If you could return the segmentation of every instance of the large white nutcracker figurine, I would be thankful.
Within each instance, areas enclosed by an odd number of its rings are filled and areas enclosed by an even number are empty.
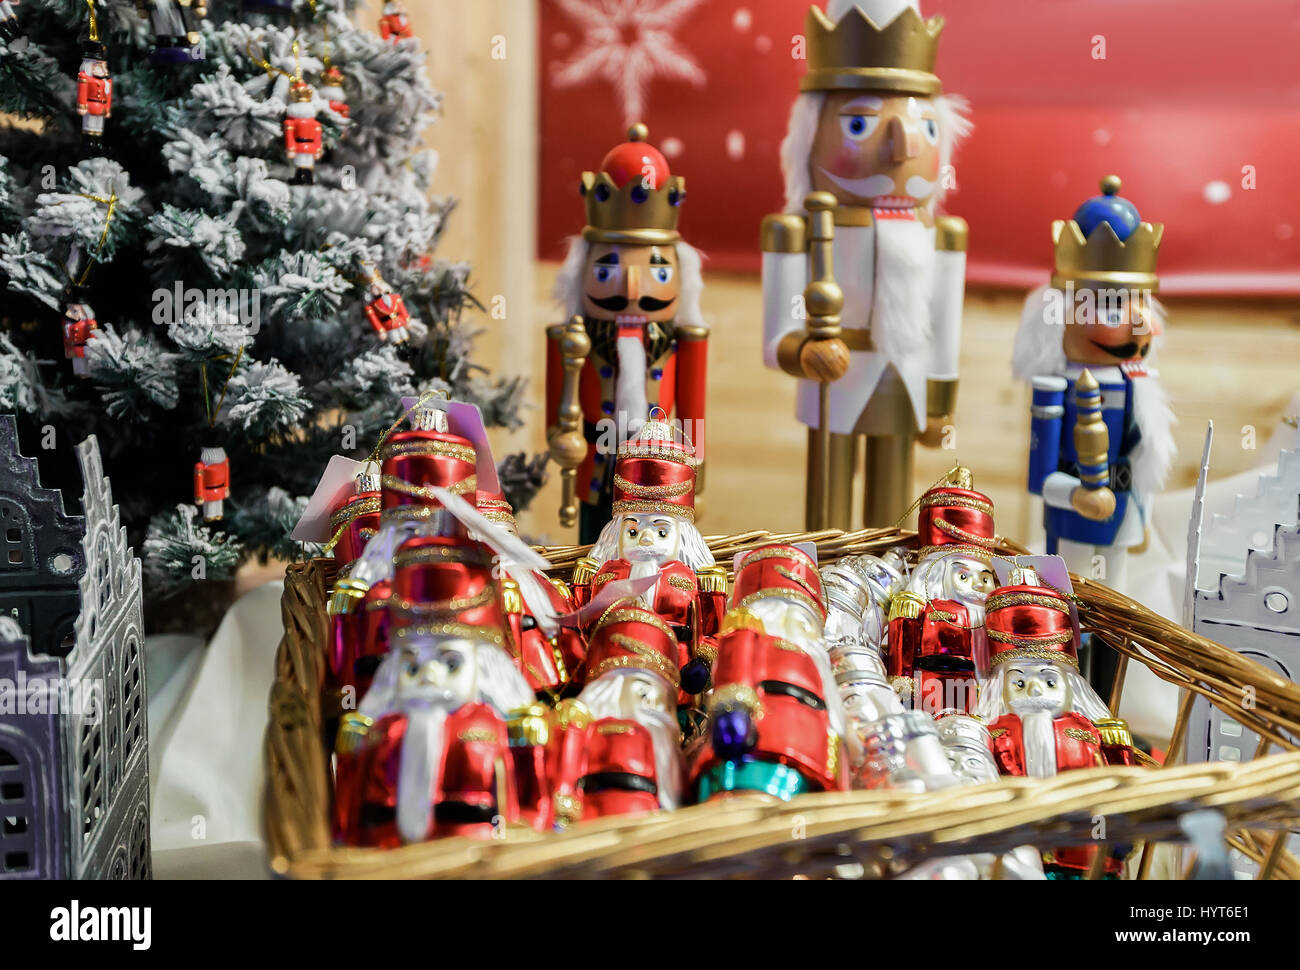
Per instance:
[[[1123,590],[1128,549],[1145,544],[1153,498],[1162,488],[1176,449],[1172,433],[1173,416],[1152,364],[1164,330],[1164,311],[1153,295],[1159,285],[1155,269],[1164,226],[1143,222],[1134,204],[1119,196],[1120,178],[1111,175],[1101,182],[1103,194],[1086,201],[1071,219],[1054,222],[1055,265],[1050,286],[1034,291],[1027,300],[1015,345],[1013,368],[1016,376],[1033,384],[1033,405],[1028,491],[1043,498],[1048,554],[1061,555],[1074,573]]]
[[[938,447],[953,416],[957,385],[967,229],[962,219],[937,215],[936,208],[949,181],[954,147],[969,130],[964,99],[943,95],[934,68],[943,19],[923,20],[915,0],[830,0],[826,13],[813,5],[806,26],[808,65],[781,150],[787,211],[763,222],[764,361],[800,379],[797,416],[809,429],[807,526],[851,529],[856,439],[866,436],[865,526],[891,526],[904,511],[912,493],[913,441]]]

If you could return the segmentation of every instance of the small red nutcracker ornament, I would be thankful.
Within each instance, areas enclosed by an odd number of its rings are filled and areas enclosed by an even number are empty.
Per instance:
[[[202,507],[204,520],[210,522],[223,519],[224,501],[230,497],[230,476],[229,461],[214,431],[208,430],[205,435],[199,461],[194,465],[194,503]]]
[[[986,612],[991,671],[981,690],[977,715],[989,728],[994,758],[1001,775],[1052,777],[1063,771],[1109,764],[1132,765],[1138,763],[1126,724],[1116,718],[1078,670],[1079,629],[1068,599],[1054,589],[1041,585],[1032,569],[1013,569],[1010,585],[1000,587],[987,599]],[[1083,847],[1056,850],[1053,866],[1065,876],[1087,870],[1094,850]],[[1123,867],[1119,859],[1111,858],[1106,870],[1113,875]]]
[[[994,539],[993,503],[987,496],[972,489],[970,472],[960,467],[949,476],[949,482],[928,490],[921,500],[917,523],[922,555],[905,588],[892,598],[885,658],[891,683],[902,698],[933,716],[948,708],[970,713],[975,704],[977,669],[981,667],[987,652],[983,635],[984,600],[997,583],[989,562]]]
[[[379,23],[379,27],[382,38],[393,43],[411,38],[414,36],[407,9],[404,3],[399,0],[389,0],[384,5]]]
[[[710,731],[691,756],[691,786],[701,801],[739,791],[761,791],[785,799],[804,792],[848,788],[848,753],[845,747],[846,718],[823,638],[826,607],[816,563],[803,551],[792,546],[774,545],[755,550],[742,557],[736,572],[731,604],[719,641],[713,691],[709,699]]]
[[[95,313],[89,304],[82,303],[70,303],[65,306],[63,325],[63,340],[65,357],[72,361],[74,373],[81,378],[87,375],[86,345],[95,337],[98,327]]]
[[[561,702],[557,766],[555,770],[554,805],[556,820],[562,825],[584,819],[678,807],[681,802],[684,778],[676,700],[679,688],[678,649],[674,632],[655,614],[640,607],[618,603],[605,613],[592,635],[587,658],[586,685],[575,700]]]
[[[488,551],[476,542],[438,537],[416,537],[403,546],[395,591],[412,598],[394,635],[394,648],[381,664],[359,710],[344,716],[336,745],[335,830],[338,839],[352,845],[390,846],[452,835],[489,838],[520,818],[507,715],[534,702],[532,693],[504,650],[504,636]]]
[[[613,148],[603,159],[600,171],[583,173],[580,190],[584,198],[587,226],[572,242],[553,292],[570,323],[548,328],[547,421],[552,457],[564,469],[561,520],[567,526],[575,504],[580,504],[580,542],[591,543],[609,520],[615,488],[613,462],[618,446],[634,435],[656,406],[676,418],[694,445],[696,460],[704,461],[704,421],[708,330],[699,307],[702,284],[700,254],[681,239],[677,226],[686,191],[683,178],[671,174],[666,158],[647,141],[648,129],[639,123],[629,130],[629,141]]]
[[[383,278],[378,268],[374,268],[371,274],[367,293],[369,300],[365,309],[366,317],[381,341],[396,345],[403,344],[409,340],[410,313],[402,297]]]
[[[105,120],[112,115],[112,84],[107,63],[107,51],[102,43],[92,40],[83,44],[83,57],[78,75],[77,98],[77,112],[81,117],[83,138],[93,147],[99,147],[104,133]]]
[[[725,607],[726,578],[693,522],[696,475],[696,458],[689,443],[676,441],[672,427],[662,421],[650,420],[645,423],[637,437],[621,446],[613,476],[613,518],[602,530],[590,556],[580,560],[574,574],[574,595],[579,605],[586,604],[607,582],[658,575],[658,582],[640,596],[640,602],[672,627],[679,641],[682,672],[682,705],[708,686],[708,668],[716,654],[715,639]]]
[[[350,107],[347,102],[344,87],[345,77],[342,71],[335,65],[329,65],[320,77],[319,95],[328,102],[332,111],[346,119],[350,117]]]
[[[287,109],[283,124],[286,155],[295,168],[294,184],[309,185],[314,184],[314,171],[316,162],[323,154],[322,130],[313,101],[314,95],[312,88],[299,78],[293,81],[290,87],[291,102]]]

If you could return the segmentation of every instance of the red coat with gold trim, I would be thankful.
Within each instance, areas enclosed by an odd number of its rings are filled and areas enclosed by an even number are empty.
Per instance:
[[[928,601],[917,617],[898,616],[889,621],[885,658],[887,674],[895,688],[916,706],[934,707],[933,714],[945,709],[956,709],[968,713],[976,709],[976,634],[983,636],[983,630],[973,630],[966,606],[953,600],[936,600]],[[912,681],[911,685],[898,683],[898,678]]]
[[[576,630],[565,626],[559,629],[553,642],[543,633],[522,597],[511,603],[503,585],[499,587],[508,627],[512,658],[534,692],[551,691],[563,688],[573,677],[586,655],[582,635]],[[538,575],[538,580],[547,591],[557,616],[573,612],[574,607],[571,596],[544,576]]]
[[[230,497],[229,482],[229,461],[226,459],[209,465],[197,461],[194,467],[194,497],[196,503],[223,501]]]
[[[690,436],[696,457],[702,462],[705,456],[704,426],[707,374],[707,331],[703,328],[673,324],[651,323],[639,328],[646,348],[647,373],[645,379],[647,409],[659,406],[670,416],[675,415]],[[612,487],[614,452],[597,456],[598,426],[602,420],[614,420],[617,397],[619,324],[609,320],[590,320],[585,323],[593,348],[584,363],[579,380],[579,398],[589,450],[577,473],[577,495],[582,502],[596,505],[605,489]],[[563,358],[559,348],[565,325],[548,327],[546,386],[546,416],[548,429],[557,426],[563,386]]]
[[[78,111],[82,114],[107,117],[111,116],[112,104],[112,78],[94,76],[84,72],[78,72]]]
[[[720,637],[718,658],[714,671],[714,700],[731,697],[748,708],[747,698],[758,703],[758,710],[750,708],[757,731],[757,743],[751,753],[756,759],[779,762],[798,771],[817,790],[845,790],[849,789],[844,741],[831,730],[821,674],[812,657],[797,646],[753,630],[737,630]],[[695,751],[689,774],[692,788],[703,773],[721,762],[706,738]]]
[[[379,22],[380,31],[382,38],[393,42],[413,37],[413,31],[408,15],[400,13],[382,15]]]
[[[318,158],[322,151],[322,127],[317,119],[308,117],[302,118],[286,117],[283,122],[286,151],[291,155],[308,154]]]
[[[407,327],[410,321],[410,314],[401,294],[389,293],[380,296],[368,303],[365,309],[366,316],[375,332],[380,335]]]
[[[520,820],[506,724],[490,705],[471,702],[448,715],[438,791],[429,795],[434,803],[426,839],[457,835],[479,838],[492,838],[494,818],[502,825]],[[369,728],[358,750],[338,752],[335,786],[335,837],[346,844],[363,846],[394,847],[404,842],[397,828],[396,815],[402,744],[409,721],[404,713],[392,713],[379,718]]]
[[[378,579],[369,589],[360,608],[351,612],[332,615],[332,644],[327,673],[326,685],[340,691],[350,685],[354,690],[354,702],[363,699],[370,686],[375,670],[389,650],[389,612],[387,600],[391,594],[391,581]]]
[[[571,725],[561,731],[555,773],[555,793],[567,806],[568,822],[660,809],[659,786],[652,735],[633,719],[605,718],[589,722],[586,726]]]

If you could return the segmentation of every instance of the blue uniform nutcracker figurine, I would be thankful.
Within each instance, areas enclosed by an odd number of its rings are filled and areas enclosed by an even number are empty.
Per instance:
[[[1119,196],[1120,178],[1112,175],[1102,180],[1102,195],[1087,200],[1070,220],[1057,220],[1052,227],[1056,261],[1050,284],[1029,295],[1014,348],[1014,375],[1032,384],[1033,398],[1028,490],[1042,498],[1048,554],[1061,554],[1073,573],[1124,590],[1128,549],[1145,546],[1153,498],[1163,487],[1175,450],[1171,429],[1174,418],[1151,364],[1163,334],[1164,310],[1153,296],[1158,286],[1156,263],[1164,225],[1142,222],[1135,205]]]

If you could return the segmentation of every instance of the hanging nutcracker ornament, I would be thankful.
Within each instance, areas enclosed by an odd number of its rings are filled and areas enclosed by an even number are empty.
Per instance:
[[[205,59],[202,38],[197,29],[199,19],[207,15],[206,0],[136,0],[138,13],[149,20],[155,37],[154,48],[150,56],[151,62],[157,65],[175,65],[201,62]]]
[[[380,341],[394,345],[405,344],[410,338],[410,313],[403,299],[382,276],[377,266],[371,266],[367,287],[366,317]]]
[[[299,77],[290,83],[290,100],[283,123],[286,157],[295,168],[294,185],[313,185],[315,166],[323,153],[322,127],[317,117],[317,110],[314,104],[314,93],[311,87]]]
[[[344,88],[345,76],[336,65],[328,64],[321,76],[319,90],[320,96],[328,102],[331,110],[345,119],[350,118],[350,110]]]
[[[91,26],[91,38],[82,45],[82,60],[78,75],[77,94],[77,111],[81,118],[83,145],[87,152],[97,154],[102,153],[105,122],[112,115],[113,85],[107,62],[107,49],[98,39],[97,21],[92,3]]]
[[[380,33],[383,39],[394,43],[414,37],[413,30],[406,5],[400,0],[386,0],[379,23]]]
[[[200,456],[194,467],[194,502],[202,509],[204,522],[221,521],[224,514],[224,501],[230,497],[229,461],[218,437],[211,428],[205,433]]]
[[[70,302],[65,305],[62,328],[65,357],[72,361],[74,374],[83,378],[87,375],[86,347],[90,340],[94,338],[98,329],[96,315],[90,304],[79,302]]]
[[[1134,204],[1119,195],[1120,179],[1113,175],[1101,180],[1102,194],[1085,202],[1070,220],[1054,222],[1055,267],[1050,284],[1028,297],[1014,349],[1013,371],[1034,389],[1028,491],[1042,497],[1048,554],[1060,554],[1074,573],[1124,591],[1128,549],[1145,545],[1154,497],[1164,485],[1176,448],[1171,429],[1173,416],[1152,364],[1163,337],[1165,314],[1154,295],[1158,287],[1157,261],[1164,225],[1143,222]]]
[[[782,148],[786,213],[766,217],[762,227],[765,364],[799,378],[797,416],[808,428],[807,527],[851,529],[856,441],[865,436],[865,526],[892,526],[911,500],[914,441],[933,448],[941,444],[955,406],[967,230],[963,220],[937,215],[955,147],[969,129],[962,98],[944,95],[934,70],[943,19],[923,20],[915,0],[830,0],[826,12],[811,6],[806,27],[808,66]]]
[[[573,239],[553,292],[570,323],[549,327],[546,388],[548,436],[552,457],[563,470],[562,525],[571,525],[578,505],[581,543],[593,543],[611,516],[615,456],[620,445],[635,435],[653,408],[662,408],[692,440],[697,461],[705,458],[704,418],[708,333],[699,308],[702,285],[700,254],[682,240],[676,227],[686,192],[683,178],[671,174],[666,158],[647,141],[647,128],[639,123],[629,130],[629,141],[610,150],[597,172],[584,172],[579,190],[584,199],[587,223],[581,235]],[[695,491],[703,492],[702,469]]]

